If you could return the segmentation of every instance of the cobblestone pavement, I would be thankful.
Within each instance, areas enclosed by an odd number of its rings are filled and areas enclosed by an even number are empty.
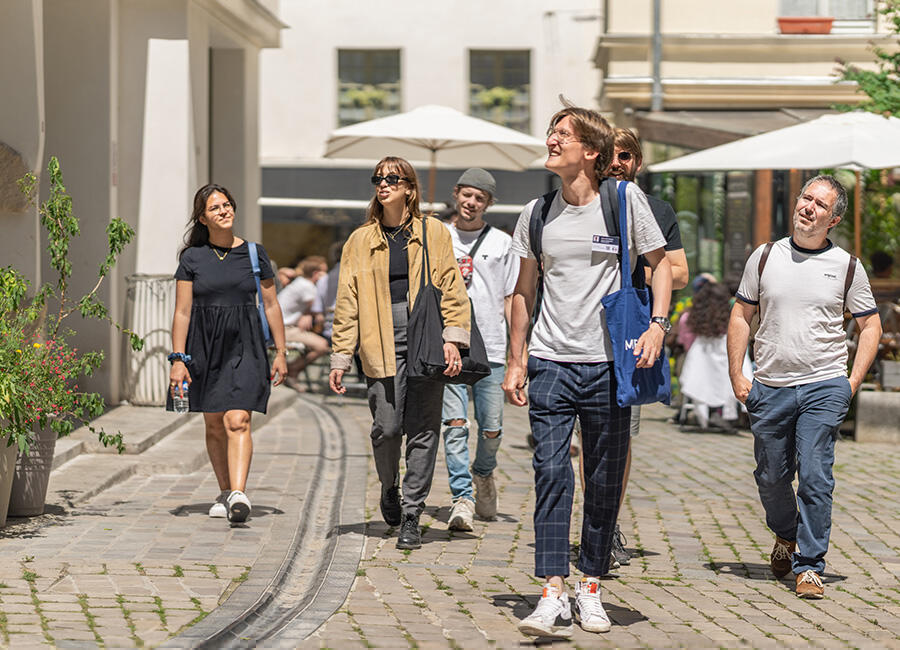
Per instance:
[[[135,475],[83,503],[73,506],[62,500],[50,502],[43,517],[15,521],[0,531],[0,646],[18,648],[46,645],[62,647],[114,647],[157,646],[182,630],[204,619],[270,558],[261,558],[277,527],[297,527],[288,521],[300,511],[308,469],[319,450],[319,437],[311,413],[299,403],[287,409],[254,434],[255,449],[248,490],[253,503],[253,517],[245,524],[232,527],[225,519],[210,519],[206,513],[219,488],[208,465],[194,473]],[[203,449],[202,424],[193,447]]]
[[[748,431],[736,434],[684,433],[665,421],[673,411],[660,405],[645,408],[641,434],[634,442],[632,475],[620,523],[635,558],[603,583],[603,599],[614,624],[611,632],[598,636],[577,628],[571,642],[554,642],[555,647],[734,647],[739,646],[900,647],[900,557],[898,481],[900,477],[900,450],[886,445],[840,442],[837,452],[834,524],[826,574],[826,600],[804,601],[794,596],[792,582],[773,579],[767,567],[772,542],[753,482],[752,438]],[[377,478],[370,465],[365,550],[352,593],[339,612],[304,642],[304,647],[464,648],[529,646],[536,642],[518,633],[515,624],[535,606],[541,586],[533,577],[533,500],[531,454],[525,443],[528,411],[507,406],[499,464],[500,516],[496,522],[478,522],[472,534],[447,531],[449,497],[444,460],[439,457],[435,481],[422,522],[425,531],[422,549],[403,552],[394,548],[395,534],[379,519]],[[581,529],[576,515],[570,538],[576,543]],[[368,413],[357,415],[364,429]]]
[[[645,409],[641,435],[634,442],[634,466],[620,525],[636,558],[603,583],[603,598],[614,624],[609,634],[595,635],[576,629],[571,642],[554,642],[555,647],[900,647],[900,540],[898,536],[900,450],[888,445],[840,442],[837,452],[834,522],[824,601],[797,600],[790,583],[770,577],[767,561],[773,538],[765,526],[752,477],[752,439],[749,434],[683,433],[664,420],[673,412],[658,405]],[[249,489],[255,514],[246,526],[232,528],[205,515],[217,487],[208,467],[189,474],[138,474],[75,507],[52,503],[46,515],[0,530],[0,646],[18,648],[42,646],[79,647],[188,646],[178,635],[219,607],[217,614],[227,612],[229,595],[265,575],[265,565],[279,561],[265,552],[281,529],[297,525],[310,468],[321,447],[309,412],[301,403],[282,412],[255,435],[255,454]],[[426,530],[421,550],[403,552],[394,548],[396,532],[382,523],[378,509],[378,484],[369,458],[365,517],[345,517],[331,535],[364,534],[362,558],[348,600],[301,647],[467,648],[532,646],[537,642],[518,633],[516,625],[535,605],[541,585],[533,576],[533,494],[526,410],[508,406],[498,472],[500,515],[495,522],[477,522],[474,533],[447,532],[449,498],[443,454],[439,456],[434,486],[422,523]],[[359,449],[366,443],[370,421],[364,400],[326,398]],[[577,505],[571,540],[578,540]]]

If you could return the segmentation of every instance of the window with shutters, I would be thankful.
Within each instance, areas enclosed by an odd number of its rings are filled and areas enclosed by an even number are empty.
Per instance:
[[[338,115],[339,127],[400,112],[401,83],[400,62],[400,50],[362,50],[340,49],[338,53]]]

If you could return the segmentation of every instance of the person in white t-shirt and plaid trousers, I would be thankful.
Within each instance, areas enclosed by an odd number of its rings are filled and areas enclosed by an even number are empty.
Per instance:
[[[512,238],[500,229],[492,227],[483,220],[486,209],[495,201],[496,183],[491,173],[479,168],[470,168],[461,175],[453,191],[458,216],[454,224],[447,224],[452,238],[455,255],[473,307],[473,315],[484,342],[492,373],[471,386],[478,434],[475,458],[470,470],[469,455],[468,389],[466,385],[449,385],[445,387],[443,401],[444,444],[452,501],[448,529],[472,531],[474,515],[484,520],[495,520],[498,506],[498,494],[494,474],[497,463],[497,453],[501,442],[504,395],[501,386],[504,374],[507,344],[506,332],[509,308],[518,273],[518,257],[510,251]]]
[[[570,569],[569,532],[575,481],[569,451],[575,417],[581,421],[585,480],[581,545],[577,567],[583,575],[576,584],[575,616],[585,631],[607,632],[611,624],[601,602],[600,576],[608,572],[629,444],[630,408],[617,406],[612,349],[601,300],[621,288],[620,247],[628,245],[632,264],[643,254],[653,269],[651,284],[653,294],[652,319],[634,347],[638,367],[651,367],[660,356],[665,332],[659,322],[667,317],[673,275],[663,247],[666,243],[643,192],[634,183],[627,186],[627,233],[609,233],[603,213],[600,182],[613,157],[614,130],[596,111],[568,106],[551,117],[547,140],[548,157],[544,167],[559,176],[563,187],[548,201],[538,261],[535,257],[529,235],[534,200],[522,209],[513,238],[512,251],[522,259],[511,308],[510,356],[503,388],[511,404],[523,406],[530,401],[529,417],[535,442],[533,465],[535,472],[535,574],[546,583],[534,612],[519,623],[519,631],[533,636],[564,637],[572,635],[572,618],[565,581]],[[531,334],[526,368],[523,349],[538,285],[538,263],[543,268],[543,294],[540,311]]]
[[[760,247],[748,258],[730,319],[727,337],[730,376],[735,397],[746,405],[749,414],[757,466],[754,474],[768,527],[777,535],[770,559],[771,570],[778,579],[791,574],[798,597],[817,599],[824,598],[823,574],[830,535],[835,442],[851,401],[875,357],[882,329],[871,288],[861,263],[827,239],[828,232],[840,222],[848,204],[845,190],[833,176],[821,175],[807,181],[798,197],[792,219],[793,235]],[[760,324],[754,347],[757,368],[753,382],[740,371],[749,340],[751,320],[759,308]],[[847,344],[843,326],[845,309],[855,318],[860,330],[859,342],[849,379],[847,375]],[[796,495],[792,486],[795,472],[799,481]]]

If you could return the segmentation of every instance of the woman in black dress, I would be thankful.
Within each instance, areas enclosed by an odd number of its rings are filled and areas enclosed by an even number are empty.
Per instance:
[[[251,506],[245,490],[252,454],[250,411],[265,413],[270,392],[270,381],[280,385],[286,374],[284,327],[273,279],[274,274],[265,250],[257,244],[262,301],[277,351],[270,371],[262,326],[256,303],[256,283],[250,258],[248,243],[233,234],[236,204],[228,189],[209,183],[198,190],[194,198],[193,212],[176,273],[176,306],[173,320],[169,410],[173,410],[170,397],[187,381],[190,412],[204,412],[207,450],[221,491],[208,513],[212,517],[228,517],[231,522],[243,522],[249,517]]]

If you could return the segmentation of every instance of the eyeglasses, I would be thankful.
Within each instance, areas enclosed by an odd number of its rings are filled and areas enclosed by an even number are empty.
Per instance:
[[[626,162],[630,161],[634,157],[633,154],[627,151],[620,151],[616,156],[617,160],[621,162]]]
[[[564,145],[574,141],[581,141],[578,137],[571,133],[565,130],[559,130],[555,128],[552,128],[547,131],[547,139],[555,138],[558,144]]]
[[[234,206],[231,202],[227,202],[217,205],[209,206],[206,211],[215,214],[224,211],[232,210]]]
[[[401,180],[404,181],[411,182],[411,179],[406,177],[402,177],[397,174],[389,174],[385,176],[375,175],[371,176],[371,181],[374,186],[380,185],[382,181],[386,181],[391,186],[397,185]]]

